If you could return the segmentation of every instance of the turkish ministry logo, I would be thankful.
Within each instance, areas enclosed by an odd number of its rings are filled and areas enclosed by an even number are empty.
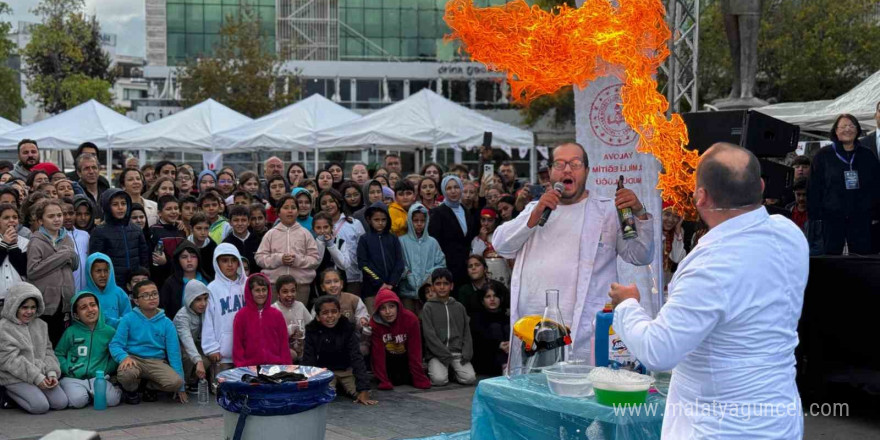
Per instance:
[[[622,105],[620,95],[622,84],[616,84],[607,87],[598,93],[591,104],[589,120],[592,131],[596,137],[600,139],[606,144],[612,146],[622,146],[630,144],[636,138],[637,134],[625,121],[622,112]]]

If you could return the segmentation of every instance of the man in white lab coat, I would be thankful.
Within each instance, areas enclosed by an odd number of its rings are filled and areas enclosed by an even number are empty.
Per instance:
[[[801,439],[803,432],[802,408],[795,380],[795,348],[798,344],[797,325],[801,312],[809,265],[808,245],[803,234],[793,222],[779,215],[770,216],[761,204],[763,188],[758,161],[751,152],[731,144],[716,144],[704,153],[697,171],[697,186],[694,197],[697,210],[710,229],[679,266],[669,286],[669,299],[653,321],[638,304],[639,292],[635,286],[612,285],[610,296],[615,306],[613,326],[629,349],[650,371],[673,370],[662,433],[666,439]]]
[[[653,257],[653,220],[631,189],[618,190],[614,200],[587,192],[586,187],[589,166],[587,154],[580,144],[570,143],[553,148],[550,167],[550,185],[560,182],[565,186],[562,195],[550,189],[536,202],[529,203],[518,217],[496,228],[492,242],[497,253],[506,258],[516,258],[511,280],[511,327],[522,316],[543,313],[545,306],[545,292],[549,289],[559,290],[559,306],[566,324],[572,328],[572,358],[589,360],[595,315],[608,302],[607,291],[611,283],[617,281],[617,256],[621,256],[627,262],[638,265],[651,264]],[[623,240],[617,212],[617,208],[631,208],[636,218],[637,238]],[[537,225],[545,208],[550,208],[552,213],[544,226]],[[512,366],[520,366],[517,351],[510,360]]]

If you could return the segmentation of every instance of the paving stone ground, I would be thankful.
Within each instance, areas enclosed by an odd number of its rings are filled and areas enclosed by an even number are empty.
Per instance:
[[[0,440],[15,439],[37,439],[56,429],[82,429],[98,431],[104,440],[215,440],[224,438],[222,411],[216,404],[201,406],[194,402],[184,405],[162,400],[154,403],[143,403],[137,406],[123,405],[102,412],[90,409],[55,411],[39,416],[29,415],[19,410],[0,410]],[[453,385],[421,391],[410,387],[399,387],[393,391],[374,391],[373,396],[380,401],[379,405],[371,407],[356,405],[346,398],[338,398],[329,405],[326,440],[365,440],[408,439],[462,431],[470,428],[470,404],[475,388]],[[805,417],[805,440],[825,440],[880,439],[880,418],[876,417],[877,400],[854,399],[849,395],[837,401],[850,401],[849,417]]]

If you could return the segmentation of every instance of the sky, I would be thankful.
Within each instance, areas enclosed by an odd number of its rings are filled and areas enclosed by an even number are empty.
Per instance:
[[[145,11],[144,0],[85,0],[86,12],[90,15],[96,15],[103,33],[117,34],[116,54],[145,57],[145,26],[144,22]],[[13,9],[13,17],[2,17],[3,20],[12,22],[14,29],[19,21],[39,22],[39,20],[29,11],[38,4],[40,0],[3,0]]]

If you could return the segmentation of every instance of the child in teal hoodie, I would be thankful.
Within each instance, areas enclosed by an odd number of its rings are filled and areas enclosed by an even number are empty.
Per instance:
[[[95,295],[101,305],[100,309],[107,324],[116,329],[121,318],[132,310],[130,301],[124,290],[117,285],[112,260],[105,254],[98,252],[90,255],[87,260],[86,266],[86,286],[85,290]]]
[[[101,371],[106,376],[116,371],[117,363],[110,355],[109,344],[115,334],[115,329],[106,323],[100,307],[100,301],[94,293],[80,290],[71,300],[72,324],[65,331],[54,351],[61,367],[62,378],[59,384],[68,397],[70,408],[84,408],[94,394],[94,385],[97,372]],[[119,404],[122,396],[122,391],[107,380],[106,385],[106,404],[111,407]]]
[[[132,293],[137,306],[120,321],[116,334],[110,344],[111,355],[119,364],[117,371],[117,380],[125,392],[123,397],[128,404],[139,404],[141,399],[137,392],[141,379],[148,381],[142,398],[146,401],[153,401],[157,399],[155,391],[176,392],[179,400],[183,403],[187,402],[188,398],[184,389],[184,380],[179,341],[176,330],[173,324],[158,307],[159,293],[155,283],[151,280],[144,280],[135,286]]]
[[[437,240],[428,234],[429,213],[426,207],[417,201],[409,209],[407,216],[407,232],[399,238],[405,261],[405,267],[404,276],[399,286],[400,292],[400,298],[403,302],[405,308],[415,313],[419,288],[428,281],[432,272],[436,269],[446,267],[446,261],[445,256]]]

